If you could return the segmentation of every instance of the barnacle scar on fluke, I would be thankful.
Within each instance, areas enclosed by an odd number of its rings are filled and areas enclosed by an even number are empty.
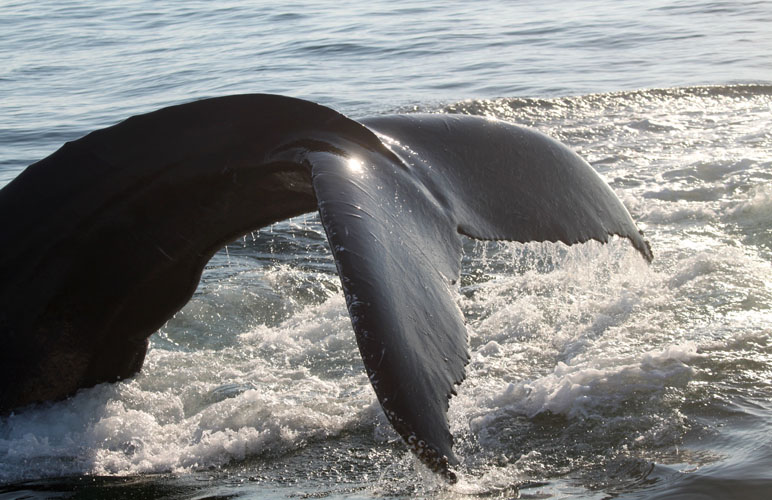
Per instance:
[[[453,481],[456,464],[446,413],[455,384],[461,384],[469,357],[463,315],[454,302],[461,257],[461,235],[488,240],[583,242],[589,240],[607,241],[612,234],[627,238],[648,261],[653,255],[623,205],[591,167],[568,148],[542,134],[504,122],[461,115],[395,115],[353,121],[326,107],[298,99],[269,95],[240,95],[197,101],[137,116],[69,143],[27,169],[0,191],[0,330],[6,344],[0,355],[0,413],[33,403],[64,398],[85,387],[130,377],[141,369],[149,337],[191,298],[206,263],[220,247],[253,229],[318,209],[334,256],[365,368],[386,415],[410,448],[431,469]]]

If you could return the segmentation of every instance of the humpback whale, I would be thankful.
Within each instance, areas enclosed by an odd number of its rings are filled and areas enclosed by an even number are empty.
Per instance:
[[[605,242],[613,235],[628,238],[645,259],[652,260],[652,251],[621,202],[593,168],[567,147],[541,133],[501,121],[462,115],[425,114],[381,116],[355,121],[331,109],[307,101],[275,95],[238,95],[200,100],[139,115],[66,144],[46,158],[32,164],[0,191],[0,362],[0,414],[34,403],[65,398],[79,389],[132,376],[141,369],[150,336],[191,298],[206,263],[217,250],[241,235],[274,222],[318,210],[334,256],[356,339],[372,386],[391,424],[423,463],[452,481],[457,460],[447,419],[448,402],[463,379],[469,358],[464,317],[455,302],[461,255],[461,235],[487,240],[584,242],[590,240]]]

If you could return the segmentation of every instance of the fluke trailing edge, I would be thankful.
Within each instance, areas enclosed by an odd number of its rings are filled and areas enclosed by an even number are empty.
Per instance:
[[[390,422],[424,464],[452,479],[450,467],[456,464],[446,414],[454,385],[461,383],[468,358],[466,331],[453,286],[460,273],[461,235],[490,240],[583,242],[592,239],[606,242],[611,235],[625,236],[648,261],[652,253],[620,201],[588,164],[562,145],[542,134],[499,121],[460,115],[398,115],[353,121],[330,109],[305,101],[272,95],[240,95],[198,101],[140,115],[67,144],[48,157],[32,165],[0,191],[0,331],[5,345],[0,355],[0,413],[37,402],[64,398],[81,388],[130,376],[141,369],[149,337],[191,298],[207,260],[224,244],[258,227],[318,209],[334,255],[360,351],[372,385]]]

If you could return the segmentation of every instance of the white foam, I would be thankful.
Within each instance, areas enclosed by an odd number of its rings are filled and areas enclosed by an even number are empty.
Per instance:
[[[645,220],[650,223],[665,224],[680,223],[692,221],[701,222],[711,222],[718,218],[717,212],[708,203],[700,202],[692,202],[681,199],[674,202],[666,204],[658,203],[651,203],[652,206],[646,210]]]
[[[496,392],[485,396],[480,402],[480,407],[488,409],[470,421],[472,431],[483,434],[483,428],[492,425],[501,411],[518,413],[531,418],[540,413],[549,412],[575,418],[585,417],[599,407],[614,405],[636,394],[661,390],[667,386],[684,385],[694,373],[688,363],[698,356],[696,344],[688,343],[670,346],[665,349],[646,352],[637,359],[617,358],[594,359],[590,361],[573,364],[558,362],[551,373],[533,380],[507,384]]]
[[[729,209],[728,213],[730,217],[739,222],[747,224],[753,224],[768,223],[772,217],[772,184],[767,183],[753,187],[747,194],[746,198],[742,199]]]
[[[76,474],[127,475],[142,473],[181,472],[224,463],[266,453],[293,449],[312,439],[328,438],[348,429],[374,425],[378,418],[374,412],[375,397],[362,370],[325,377],[312,373],[315,368],[310,356],[342,356],[350,366],[350,356],[358,356],[341,297],[336,297],[322,304],[305,310],[284,324],[272,328],[264,327],[242,335],[236,345],[219,351],[205,350],[186,352],[151,349],[143,372],[133,380],[81,391],[69,400],[3,418],[0,442],[0,477],[7,481],[36,477]],[[266,356],[274,351],[283,353],[286,358]]]

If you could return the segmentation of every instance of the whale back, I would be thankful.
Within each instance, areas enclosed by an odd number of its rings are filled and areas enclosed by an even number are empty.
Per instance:
[[[147,346],[147,339],[192,297],[205,264],[219,248],[248,231],[317,209],[308,167],[291,153],[309,140],[315,148],[314,133],[379,144],[364,127],[323,106],[282,96],[244,95],[198,101],[140,115],[68,143],[47,158],[30,166],[0,191],[0,334],[7,346],[0,354],[0,411],[6,411],[28,403],[63,398],[80,388],[127,377],[139,371]]]
[[[589,165],[563,145],[539,133],[499,121],[467,116],[421,115],[375,117],[358,123],[317,104],[281,96],[243,95],[197,101],[137,116],[69,143],[28,169],[0,191],[0,333],[7,346],[0,354],[0,413],[31,403],[64,398],[81,388],[130,376],[141,368],[149,337],[191,298],[207,261],[222,246],[245,233],[283,219],[318,209],[336,262],[356,338],[370,381],[389,421],[423,463],[452,480],[455,458],[446,414],[450,397],[463,379],[468,356],[464,317],[456,304],[462,236],[513,241],[561,241],[569,244],[618,235],[629,239],[648,261],[652,254],[623,205]]]

